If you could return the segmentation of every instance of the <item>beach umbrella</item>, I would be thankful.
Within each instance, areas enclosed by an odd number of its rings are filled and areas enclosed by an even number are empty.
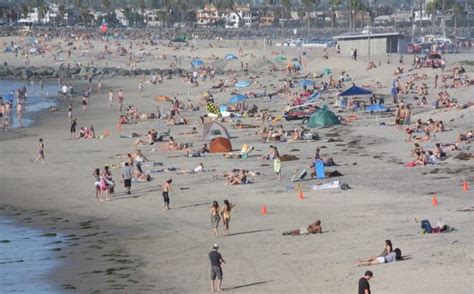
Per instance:
[[[250,86],[251,82],[244,80],[242,81],[238,81],[235,85],[236,88],[245,88]]]
[[[287,58],[283,56],[277,56],[275,59],[276,62],[282,62],[287,60]]]
[[[247,96],[239,94],[237,94],[233,96],[229,101],[229,103],[234,104],[238,103],[239,102],[243,101],[247,99]]]
[[[203,65],[204,63],[204,61],[200,59],[194,59],[191,63],[193,67],[199,67]]]
[[[159,96],[154,97],[154,100],[158,102],[173,102],[172,98],[171,98],[168,96],[161,95]]]
[[[226,60],[236,60],[239,58],[235,55],[230,53],[231,54],[226,54],[225,57]]]
[[[300,81],[300,85],[301,87],[305,87],[314,86],[315,84],[314,82],[310,80],[305,79]]]

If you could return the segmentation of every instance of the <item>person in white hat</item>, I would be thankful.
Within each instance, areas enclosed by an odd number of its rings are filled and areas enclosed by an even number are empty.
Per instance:
[[[225,262],[221,255],[218,251],[218,247],[219,248],[218,244],[214,244],[212,248],[212,250],[209,254],[209,257],[211,265],[211,292],[215,292],[216,288],[218,292],[222,291],[221,287],[222,285],[223,273],[221,265],[226,263]],[[217,288],[216,285],[216,278],[217,280]]]

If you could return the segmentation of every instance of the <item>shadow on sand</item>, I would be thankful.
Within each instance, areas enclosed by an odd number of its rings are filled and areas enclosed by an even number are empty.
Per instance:
[[[229,236],[234,236],[246,234],[258,233],[259,232],[271,231],[274,229],[261,229],[263,230],[258,230],[242,232],[233,233],[228,235]]]
[[[225,288],[222,290],[232,290],[248,287],[264,284],[269,283],[274,281],[272,280],[268,280],[270,281],[264,281],[252,283],[241,285],[229,288]]]

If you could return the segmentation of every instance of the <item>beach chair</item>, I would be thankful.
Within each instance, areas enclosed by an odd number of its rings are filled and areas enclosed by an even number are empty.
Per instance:
[[[324,179],[325,177],[325,169],[323,161],[320,159],[315,161],[314,162],[314,169],[316,174],[315,178],[320,179]]]

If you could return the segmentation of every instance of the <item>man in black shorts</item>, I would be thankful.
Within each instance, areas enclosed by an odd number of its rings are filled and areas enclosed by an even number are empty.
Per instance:
[[[358,294],[371,294],[369,281],[372,277],[373,279],[373,273],[369,270],[365,272],[364,277],[361,277],[359,280],[358,290]]]
[[[131,194],[131,182],[133,173],[133,169],[129,164],[128,162],[125,162],[125,166],[123,168],[121,173],[124,184],[125,190],[126,188],[126,194]]]
[[[217,290],[218,292],[222,291],[221,286],[222,285],[223,273],[221,265],[226,263],[225,262],[222,257],[221,255],[218,251],[218,244],[214,244],[212,250],[209,254],[209,257],[211,265],[211,292],[215,292],[216,287],[215,283],[216,277],[217,279]]]

